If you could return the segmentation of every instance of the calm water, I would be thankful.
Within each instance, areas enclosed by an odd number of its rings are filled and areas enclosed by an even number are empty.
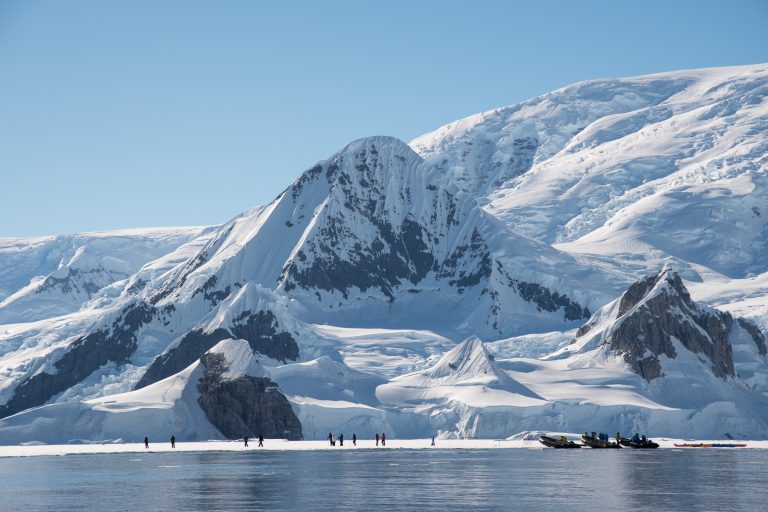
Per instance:
[[[84,455],[0,459],[0,510],[112,511],[229,510],[415,510],[573,510],[577,511],[628,510],[768,510],[767,450],[689,450],[623,451],[501,449],[497,450],[387,450],[280,452],[160,453]]]

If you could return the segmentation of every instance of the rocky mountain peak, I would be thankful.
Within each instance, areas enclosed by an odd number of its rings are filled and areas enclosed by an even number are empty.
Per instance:
[[[679,348],[698,354],[702,360],[707,360],[713,374],[723,379],[735,376],[732,348],[729,337],[734,320],[729,313],[706,307],[694,302],[678,274],[669,267],[656,274],[645,278],[633,284],[621,297],[611,325],[603,334],[603,341],[612,350],[622,355],[627,363],[648,382],[663,375],[661,356],[676,360]]]
[[[622,296],[620,300],[618,315],[621,316],[645,299],[655,291],[660,292],[677,294],[684,305],[690,309],[697,307],[691,300],[690,295],[683,283],[678,273],[674,271],[671,267],[665,267],[657,274],[648,276],[632,284]]]

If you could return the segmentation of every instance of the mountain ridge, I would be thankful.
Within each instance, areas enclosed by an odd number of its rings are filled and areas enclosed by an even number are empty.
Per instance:
[[[501,435],[503,429],[582,425],[590,414],[612,424],[630,421],[616,416],[624,403],[635,421],[674,429],[682,411],[700,418],[690,428],[709,433],[704,418],[722,417],[755,435],[768,435],[763,419],[744,420],[766,385],[764,329],[768,328],[768,261],[764,258],[768,227],[763,206],[768,196],[768,65],[757,65],[582,82],[524,102],[468,117],[406,143],[390,136],[358,138],[304,172],[269,204],[248,210],[221,225],[177,233],[156,255],[126,262],[87,243],[44,271],[52,286],[28,282],[31,264],[0,279],[13,303],[23,298],[40,313],[21,323],[4,322],[0,303],[0,404],[4,415],[23,412],[31,407],[81,402],[150,387],[182,373],[201,358],[216,359],[214,347],[231,338],[247,344],[269,374],[287,383],[287,399],[306,436],[333,429],[333,409],[360,431],[379,427],[411,434],[440,430],[447,435]],[[426,375],[452,348],[469,346],[473,360],[506,384],[500,387],[439,382]],[[585,327],[610,321],[612,351],[600,353]],[[714,390],[693,402],[673,387],[690,371],[691,381]],[[249,379],[226,391],[227,398],[265,393],[268,383]],[[457,343],[473,334],[516,356],[493,363],[483,342]],[[632,395],[603,385],[583,386],[580,382],[602,382],[598,375],[611,375],[634,390]],[[728,297],[721,313],[696,304],[693,296]],[[571,370],[583,376],[567,386],[553,376]],[[572,330],[582,351],[576,355],[562,342]],[[633,344],[636,336],[659,340],[646,360],[648,345]],[[435,424],[424,411],[448,411],[445,421]],[[647,329],[640,318],[647,313],[665,335]],[[44,311],[42,289],[61,307]],[[711,401],[731,398],[733,408],[720,409]],[[237,421],[217,415],[216,424],[243,425]],[[622,307],[619,296],[635,298]]]

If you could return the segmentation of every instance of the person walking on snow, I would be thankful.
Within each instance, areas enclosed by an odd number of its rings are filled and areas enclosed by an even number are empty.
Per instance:
[[[244,447],[248,447],[248,440],[249,442],[248,436],[245,436],[244,439]]]
[[[327,440],[328,438],[330,445],[331,446],[335,446],[335,443],[334,438],[332,433],[329,433]]]
[[[263,447],[263,443],[264,439],[262,434],[259,435],[258,443],[258,447]]]
[[[356,446],[356,435],[357,434],[353,433],[352,438],[353,446]]]
[[[175,448],[175,436],[172,435],[170,439],[171,447],[174,448]]]
[[[376,445],[378,448],[379,442],[379,435],[377,432],[375,436]]]
[[[343,437],[343,433],[341,433],[338,438],[340,446],[343,446],[343,442],[344,438]]]
[[[386,436],[385,438],[385,433],[382,433],[381,438],[381,443],[382,447],[385,446]]]
[[[145,449],[148,449],[149,447],[149,440],[147,436],[145,436],[144,441]]]

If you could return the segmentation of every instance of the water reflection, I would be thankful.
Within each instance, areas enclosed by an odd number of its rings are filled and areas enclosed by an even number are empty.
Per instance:
[[[148,512],[158,510],[366,510],[402,510],[423,512],[430,510],[761,510],[768,496],[761,470],[768,461],[767,450],[660,450],[644,452],[629,450],[381,450],[294,452],[251,451],[239,453],[228,452],[89,455],[0,459],[0,509],[30,512],[41,510],[99,510]]]
[[[630,457],[622,457],[621,472],[625,481],[623,494],[628,504],[635,508],[648,508],[651,501],[663,510],[764,510],[764,478],[755,473],[754,458],[765,459],[763,453],[728,450],[705,449],[670,450],[629,453]]]

